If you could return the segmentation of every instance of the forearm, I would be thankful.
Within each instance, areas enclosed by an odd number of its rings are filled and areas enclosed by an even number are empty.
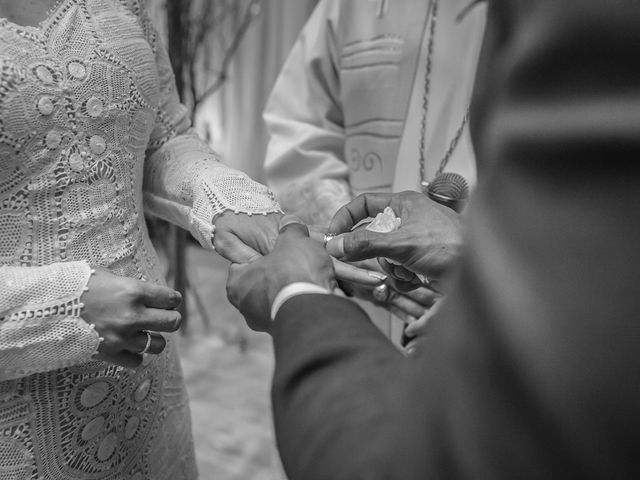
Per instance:
[[[5,380],[82,363],[90,360],[97,350],[100,340],[93,326],[85,322],[81,316],[82,305],[80,299],[91,276],[91,270],[86,262],[69,262],[40,267],[20,267],[4,266],[0,268],[0,380]]]
[[[154,50],[159,78],[160,94],[156,111],[155,124],[149,139],[144,167],[143,184],[145,207],[147,212],[187,229],[206,248],[213,249],[214,219],[227,209],[238,213],[263,214],[279,211],[279,206],[267,188],[251,180],[247,175],[220,162],[219,156],[190,128],[191,122],[187,109],[180,102],[169,57],[145,11],[143,7],[138,13],[140,23],[147,34],[149,45]]]
[[[230,210],[237,213],[264,214],[279,211],[279,206],[272,195],[266,187],[252,180],[244,173],[233,169],[220,162],[214,152],[192,132],[187,131],[168,141],[148,158],[145,164],[144,187],[145,207],[149,213],[176,224],[189,231],[206,248],[213,249],[212,240],[214,232],[213,223],[216,217],[225,211]]]

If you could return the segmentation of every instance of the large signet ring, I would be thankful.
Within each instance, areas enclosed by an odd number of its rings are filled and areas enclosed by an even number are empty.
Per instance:
[[[390,289],[385,283],[374,288],[372,294],[375,300],[381,303],[386,303],[390,296]]]
[[[328,242],[333,239],[336,235],[331,233],[326,233],[323,235],[323,239],[322,244],[325,249],[326,247]]]

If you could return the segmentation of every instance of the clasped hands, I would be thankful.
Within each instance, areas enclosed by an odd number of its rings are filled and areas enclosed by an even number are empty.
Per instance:
[[[380,285],[381,280],[367,275],[346,269],[340,263],[335,269],[330,254],[340,260],[354,262],[377,258],[388,279],[384,282],[398,291],[413,290],[413,296],[395,296],[405,303],[406,299],[429,307],[438,297],[437,291],[445,274],[460,254],[462,244],[460,221],[455,212],[434,202],[420,193],[404,192],[396,194],[363,194],[337,211],[328,230],[338,235],[328,241],[325,250],[321,244],[311,239],[307,227],[294,218],[284,217],[280,220],[279,234],[270,253],[263,256],[256,256],[246,263],[232,263],[226,288],[229,299],[244,316],[252,329],[269,332],[271,324],[270,308],[276,295],[284,286],[296,282],[314,283],[333,291],[338,285],[336,274],[351,283],[363,283],[370,286]],[[373,217],[389,206],[402,221],[396,232],[380,233],[362,229],[351,229],[362,220]],[[429,280],[429,289],[415,290],[425,277]]]
[[[394,294],[378,301],[407,321],[414,320],[437,300],[440,281],[459,253],[461,246],[460,224],[456,213],[418,193],[405,192],[397,194],[366,194],[358,197],[337,212],[329,227],[336,235],[325,247],[310,238],[308,228],[297,219],[276,214],[247,216],[227,212],[217,218],[214,245],[217,251],[231,261],[227,290],[229,299],[243,314],[252,329],[269,332],[271,324],[270,308],[276,295],[284,286],[296,282],[307,282],[322,286],[331,291],[337,290],[339,278],[342,288],[356,295],[376,301],[374,291],[383,284],[393,288]],[[102,339],[96,358],[133,369],[142,362],[143,353],[158,354],[165,348],[166,342],[161,332],[174,332],[180,327],[180,315],[175,309],[181,301],[180,294],[168,287],[136,279],[117,276],[99,268],[89,281],[89,290],[82,295],[84,320],[94,325]],[[379,233],[353,227],[362,220],[376,215],[389,206],[401,220],[400,229],[390,233]],[[408,327],[409,333],[422,327],[428,316],[423,315]],[[369,274],[377,262],[387,277]],[[347,262],[369,262],[359,265],[365,269],[332,260],[331,256]],[[429,278],[429,288],[420,285],[420,278]]]

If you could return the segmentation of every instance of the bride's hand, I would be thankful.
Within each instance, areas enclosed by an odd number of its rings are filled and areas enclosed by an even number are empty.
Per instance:
[[[269,253],[273,247],[278,234],[279,222],[283,215],[279,213],[272,213],[265,215],[257,214],[251,215],[226,211],[216,218],[214,224],[215,229],[213,242],[215,250],[222,256],[233,263],[247,263],[258,257]]]
[[[142,352],[153,354],[160,354],[166,346],[165,338],[158,332],[173,332],[179,328],[181,319],[179,313],[174,310],[182,301],[179,293],[168,287],[131,278],[117,276],[99,267],[88,283],[88,290],[82,295],[81,300],[84,305],[81,316],[86,322],[95,325],[96,332],[104,339],[100,344],[96,358],[129,368],[137,367],[142,361]]]

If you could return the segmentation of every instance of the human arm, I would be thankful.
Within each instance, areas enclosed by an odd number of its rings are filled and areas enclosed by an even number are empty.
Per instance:
[[[143,358],[139,354],[145,347],[147,337],[143,330],[171,332],[179,328],[180,315],[173,310],[180,302],[180,295],[171,289],[133,279],[114,276],[103,269],[93,270],[85,261],[59,263],[38,267],[0,266],[0,381],[85,363],[96,357],[117,364],[129,367],[136,367]],[[149,352],[157,354],[164,350],[165,342],[160,335],[154,333]]]
[[[334,28],[338,13],[339,2],[334,0],[322,0],[317,6],[298,38],[281,71],[265,108],[264,119],[270,136],[265,163],[268,184],[276,194],[284,210],[301,218],[308,224],[326,226],[337,209],[352,198],[348,182],[348,169],[344,157],[344,119],[340,97],[336,32]]]
[[[0,381],[17,378],[33,373],[52,370],[88,361],[97,350],[100,340],[95,328],[81,317],[81,297],[91,276],[91,269],[86,262],[64,262],[42,267],[26,267],[0,266]]]
[[[481,95],[474,115],[482,170],[479,188],[470,212],[466,252],[459,261],[456,277],[418,360],[407,368],[369,347],[373,335],[357,315],[329,308],[342,300],[330,297],[294,297],[280,309],[272,331],[277,354],[273,398],[276,430],[283,462],[291,480],[341,479],[505,478],[637,478],[640,473],[637,453],[640,397],[637,386],[640,363],[637,353],[639,299],[637,267],[640,263],[637,186],[638,172],[633,160],[640,149],[636,118],[640,69],[628,65],[638,50],[640,11],[633,1],[612,6],[601,1],[565,2],[542,0],[521,4],[505,0],[491,2],[484,70],[478,88]],[[377,426],[381,419],[398,427],[391,433]]]
[[[241,311],[252,328],[272,332],[276,349],[276,375],[273,392],[279,448],[290,478],[379,478],[396,478],[385,475],[393,471],[406,472],[408,458],[418,458],[412,436],[407,434],[406,426],[391,416],[381,417],[379,407],[402,403],[403,396],[381,371],[377,373],[362,370],[370,361],[355,354],[363,349],[374,355],[381,369],[391,365],[396,379],[404,378],[407,361],[371,323],[362,310],[352,302],[330,293],[336,285],[330,258],[318,244],[306,238],[305,227],[298,224],[285,227],[271,253],[248,264],[231,266],[227,289],[230,300]],[[296,282],[314,284],[324,289],[325,294],[305,293],[287,299],[272,320],[270,314],[274,300],[285,287]],[[370,456],[381,452],[387,439],[396,442],[401,452],[385,462],[384,466],[372,464]],[[341,397],[349,392],[374,394],[377,389],[381,393],[380,404]],[[318,372],[323,379],[330,379],[331,385],[320,385],[322,390],[314,393],[315,386],[307,384],[303,371],[314,376]],[[362,428],[372,432],[372,426],[376,434],[366,440],[367,448],[353,449],[349,444],[357,439],[362,446]],[[330,378],[334,368],[344,367],[346,362],[350,365],[339,376]],[[309,322],[288,322],[288,317],[309,318]],[[321,449],[328,441],[333,445],[331,449]],[[336,421],[319,423],[321,419],[331,418]],[[369,476],[376,467],[379,477]],[[303,344],[298,342],[298,336],[304,336]],[[365,385],[366,392],[358,391]]]
[[[169,58],[142,6],[137,0],[129,0],[128,5],[137,18],[154,55],[158,78],[159,92],[152,129],[147,147],[143,178],[144,201],[147,212],[173,223],[191,232],[203,247],[210,249],[217,248],[218,252],[237,261],[246,259],[247,255],[261,253],[268,250],[277,232],[278,204],[265,186],[251,180],[248,176],[221,163],[216,153],[192,131],[187,109],[180,103]],[[250,253],[242,246],[246,243],[251,249]]]

